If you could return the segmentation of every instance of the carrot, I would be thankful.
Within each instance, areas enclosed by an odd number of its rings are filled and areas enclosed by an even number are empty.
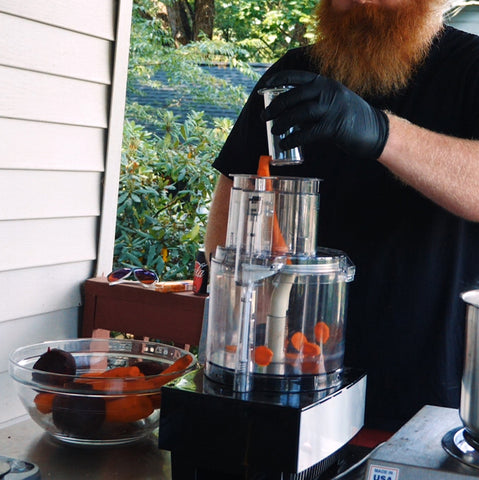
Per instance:
[[[120,378],[137,377],[143,375],[137,366],[132,366],[130,367],[118,367],[111,369],[105,371],[98,376],[105,378]]]
[[[291,338],[291,343],[293,346],[297,351],[301,351],[303,348],[304,344],[308,342],[307,338],[303,333],[298,331],[299,332],[294,333]]]
[[[288,252],[289,250],[288,246],[283,236],[280,228],[278,219],[276,213],[275,214],[273,220],[272,244],[272,248],[275,253],[284,254]],[[258,176],[266,177],[270,177],[270,165],[271,157],[269,156],[262,155],[259,160],[257,172]],[[272,185],[270,180],[266,186],[267,190],[272,190]]]
[[[270,156],[265,155],[261,155],[259,161],[258,165],[257,174],[259,176],[265,177],[269,177],[270,175],[270,164],[272,157]]]
[[[254,353],[254,360],[257,365],[262,366],[266,366],[270,364],[273,357],[273,351],[266,346],[262,345],[264,346],[259,346],[255,348]]]
[[[226,345],[225,347],[225,351],[229,353],[236,353],[237,349],[237,346],[235,345]]]
[[[309,357],[303,360],[301,364],[301,369],[302,373],[309,374],[318,374],[320,370],[319,365],[319,363],[313,360]]]
[[[315,325],[314,330],[315,337],[318,343],[322,343],[325,344],[328,340],[330,336],[330,328],[325,322],[321,321]]]
[[[192,357],[188,355],[184,355],[167,368],[161,372],[161,376],[145,380],[155,388],[158,388],[162,386],[181,375],[190,365],[192,361]]]
[[[184,355],[184,356],[175,361],[174,363],[160,373],[163,375],[166,374],[170,374],[174,373],[181,372],[189,367],[192,361],[192,357],[189,355]]]
[[[141,390],[146,390],[150,388],[150,384],[146,378],[142,377],[136,378],[130,378],[124,379],[123,383],[118,383],[119,388],[121,392],[131,392]],[[116,386],[116,382],[114,380],[112,384]]]
[[[306,342],[305,344],[304,342],[302,349],[302,353],[306,356],[310,357],[311,356],[316,356],[321,354],[321,348],[317,344],[310,342]]]
[[[88,372],[80,376],[80,378],[76,379],[76,383],[84,383],[92,386],[93,390],[114,391],[122,392],[125,391],[131,391],[141,388],[148,387],[144,384],[140,384],[139,382],[144,376],[136,365],[129,367],[118,367],[101,372]]]
[[[306,356],[315,356],[321,354],[321,348],[317,344],[308,341],[307,337],[301,332],[297,332],[292,335],[291,339],[291,343],[296,350]]]
[[[46,414],[52,412],[53,408],[53,401],[56,395],[52,393],[41,392],[36,395],[34,399],[34,404],[35,402],[36,407],[41,413]]]
[[[127,423],[136,421],[148,417],[154,410],[151,400],[148,396],[138,396],[133,396],[123,397],[107,400],[105,404],[105,420],[108,422],[118,422]]]

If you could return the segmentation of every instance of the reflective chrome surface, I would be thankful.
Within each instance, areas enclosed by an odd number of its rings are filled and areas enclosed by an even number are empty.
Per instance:
[[[474,291],[465,292],[462,296],[463,301],[467,304],[466,311],[466,340],[465,349],[464,368],[462,380],[460,409],[459,412],[464,425],[471,436],[477,440],[479,439],[479,290],[472,290]]]

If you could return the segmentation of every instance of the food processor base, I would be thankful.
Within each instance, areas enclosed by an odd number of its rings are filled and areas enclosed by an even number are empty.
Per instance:
[[[186,375],[174,385],[163,387],[159,435],[159,448],[171,451],[173,480],[199,480],[203,478],[227,480],[311,480],[316,479],[336,462],[341,449],[363,426],[366,383],[365,373],[346,369],[343,378],[343,384],[325,397],[321,392],[286,393],[260,392],[236,393],[223,385],[212,382],[205,377],[202,369]]]

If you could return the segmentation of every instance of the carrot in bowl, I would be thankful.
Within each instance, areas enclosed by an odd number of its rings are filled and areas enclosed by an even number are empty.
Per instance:
[[[55,394],[51,393],[44,392],[40,392],[35,396],[34,401],[36,407],[41,413],[46,414],[51,413],[53,409],[53,401],[55,397]]]
[[[153,413],[154,409],[151,401],[148,396],[134,395],[136,396],[121,397],[107,400],[105,404],[105,420],[108,422],[118,422],[127,423],[136,421],[147,417]]]
[[[185,355],[172,363],[169,367],[162,371],[160,376],[145,380],[149,383],[155,388],[159,388],[177,377],[182,375],[184,371],[189,367],[192,361],[192,357],[189,355]]]

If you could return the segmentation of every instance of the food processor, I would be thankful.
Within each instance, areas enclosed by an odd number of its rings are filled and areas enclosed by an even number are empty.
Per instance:
[[[206,478],[237,479],[267,478],[276,479],[316,479],[338,459],[341,449],[363,426],[367,375],[343,366],[348,284],[354,279],[355,267],[345,253],[338,250],[317,247],[317,224],[320,197],[319,192],[320,180],[311,178],[245,175],[234,175],[229,208],[226,243],[218,247],[211,261],[209,306],[204,367],[163,388],[158,447],[171,451],[173,480]]]

